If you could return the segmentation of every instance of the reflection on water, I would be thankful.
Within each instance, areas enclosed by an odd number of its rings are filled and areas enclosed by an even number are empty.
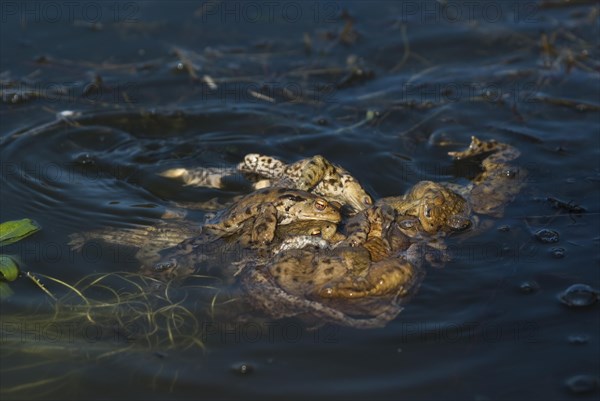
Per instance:
[[[598,5],[594,2],[539,1],[494,3],[421,2],[278,3],[271,18],[262,2],[254,10],[237,1],[206,6],[178,1],[166,8],[156,3],[100,4],[98,21],[76,10],[56,19],[42,3],[30,3],[30,11],[8,6],[2,25],[0,174],[2,197],[0,221],[32,217],[44,228],[34,236],[1,251],[20,255],[25,270],[33,271],[60,302],[55,302],[25,276],[10,285],[16,295],[2,302],[0,371],[3,398],[173,397],[274,398],[319,396],[428,399],[454,398],[553,399],[598,397],[598,246],[599,167],[598,104]],[[521,166],[529,171],[527,187],[489,229],[475,237],[451,241],[452,259],[443,269],[429,268],[420,291],[397,318],[383,329],[361,331],[329,325],[311,331],[296,319],[274,321],[229,319],[243,300],[224,289],[214,277],[200,277],[174,288],[153,287],[150,279],[137,276],[136,249],[97,242],[76,252],[69,247],[69,234],[107,227],[130,229],[155,225],[167,213],[195,202],[226,201],[249,190],[243,182],[231,182],[225,191],[187,187],[157,174],[174,167],[233,166],[248,152],[269,154],[290,162],[319,153],[350,170],[375,198],[400,194],[420,180],[464,183],[478,172],[476,166],[450,162],[446,152],[466,147],[472,134],[509,143],[522,151]],[[205,211],[188,209],[186,219],[203,221]]]

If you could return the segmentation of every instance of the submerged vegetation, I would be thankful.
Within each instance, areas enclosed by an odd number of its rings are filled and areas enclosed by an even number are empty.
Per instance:
[[[160,361],[170,351],[204,352],[205,348],[207,325],[204,320],[215,318],[219,309],[238,300],[222,293],[212,277],[194,275],[183,285],[176,287],[136,273],[126,272],[98,273],[88,275],[72,285],[45,274],[29,272],[25,274],[46,292],[47,302],[39,302],[36,311],[25,314],[11,313],[10,318],[1,320],[0,335],[3,343],[2,386],[1,394],[6,397],[34,391],[38,394],[57,392],[91,363],[98,363],[114,358],[145,354]],[[31,376],[29,381],[16,380],[13,385],[11,377],[20,377],[21,372],[34,371],[41,369],[42,375]],[[160,374],[162,369],[160,363],[156,365],[156,375]],[[47,373],[56,370],[63,373]]]
[[[174,347],[188,348],[195,346],[203,348],[204,344],[200,338],[201,326],[195,312],[188,309],[183,303],[188,297],[206,300],[205,309],[210,313],[221,302],[219,298],[219,287],[210,284],[215,279],[207,276],[194,275],[190,284],[176,288],[170,283],[164,283],[141,274],[128,272],[95,273],[86,276],[74,284],[70,284],[51,275],[27,271],[22,275],[28,278],[50,298],[50,307],[41,308],[44,312],[37,315],[27,315],[26,320],[28,324],[92,324],[101,327],[111,327],[116,335],[132,343],[168,349]],[[3,222],[0,226],[0,247],[12,244],[25,238],[40,230],[39,226],[29,218],[23,220]],[[17,257],[0,253],[0,296],[4,299],[13,294],[8,283],[16,280],[21,274]]]
[[[77,375],[80,367],[92,361],[101,361],[121,354],[126,355],[155,352],[159,357],[169,350],[205,350],[206,326],[202,319],[214,319],[220,307],[236,302],[235,298],[224,294],[215,277],[192,275],[184,286],[165,283],[138,273],[126,272],[92,273],[71,284],[49,274],[20,270],[18,257],[0,254],[0,294],[3,300],[0,330],[3,363],[0,373],[3,377],[1,395],[8,397],[33,391],[40,395],[60,390],[69,379]],[[40,290],[43,298],[31,297],[35,307],[25,315],[10,309],[10,296],[15,293],[8,285],[19,277],[27,278]],[[17,220],[0,224],[0,245],[5,246],[21,240],[40,230],[39,226],[30,219]],[[38,370],[45,372],[42,376],[30,376],[31,380],[24,383],[20,380],[12,381],[10,377],[18,377],[22,372]],[[47,374],[48,367],[52,373],[55,369],[62,374]],[[68,361],[69,368],[60,368]]]
[[[202,339],[202,326],[199,315],[208,319],[215,316],[221,306],[237,300],[222,293],[222,288],[214,284],[218,281],[213,277],[198,275],[191,275],[185,285],[175,286],[138,273],[126,272],[96,273],[88,275],[73,284],[69,284],[59,279],[46,274],[27,272],[26,276],[45,292],[50,300],[46,305],[38,307],[38,314],[22,316],[28,324],[55,325],[93,325],[103,332],[112,332],[110,337],[100,336],[98,340],[110,339],[124,341],[132,346],[150,349],[186,349],[192,347],[205,348]],[[195,309],[190,309],[190,298]],[[12,315],[17,321],[20,316]]]

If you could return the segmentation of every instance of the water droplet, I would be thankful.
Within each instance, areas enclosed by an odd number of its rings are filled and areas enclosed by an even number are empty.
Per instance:
[[[531,294],[537,292],[540,288],[538,283],[534,281],[526,281],[522,283],[521,283],[519,287],[520,292],[524,294]]]
[[[240,362],[233,365],[232,365],[231,369],[232,369],[234,373],[236,373],[240,375],[245,375],[253,373],[254,369],[254,367],[253,366],[249,364],[244,362]]]
[[[558,247],[553,247],[550,252],[552,256],[553,257],[559,259],[564,258],[565,256],[566,251],[564,248]]]
[[[559,241],[559,233],[553,230],[547,229],[540,229],[534,235],[537,240],[543,243],[555,243]]]
[[[600,293],[596,290],[589,286],[584,284],[575,284],[566,289],[564,292],[559,295],[559,300],[564,304],[570,307],[585,307],[590,306],[596,303],[598,299]]]
[[[581,394],[590,393],[596,391],[598,387],[599,380],[595,377],[590,375],[583,374],[573,376],[566,380],[566,385],[568,389],[572,392],[576,394]]]
[[[585,335],[570,335],[569,337],[568,335],[568,340],[569,344],[578,345],[583,345],[588,343],[589,341],[589,336]]]

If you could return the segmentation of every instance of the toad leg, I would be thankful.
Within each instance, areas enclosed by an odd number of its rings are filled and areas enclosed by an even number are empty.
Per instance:
[[[262,245],[270,243],[274,239],[277,223],[277,210],[275,206],[270,203],[259,205],[259,210],[253,224],[251,238],[253,243]]]

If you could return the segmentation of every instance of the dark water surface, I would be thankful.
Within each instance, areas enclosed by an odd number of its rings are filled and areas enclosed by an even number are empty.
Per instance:
[[[31,217],[43,227],[39,233],[1,251],[19,255],[25,269],[73,284],[90,274],[136,270],[132,251],[98,245],[74,253],[67,244],[71,233],[106,227],[131,228],[155,224],[175,203],[228,199],[248,189],[236,182],[224,191],[186,187],[156,175],[165,169],[183,166],[231,166],[253,151],[292,161],[319,153],[352,172],[376,198],[400,194],[420,180],[464,182],[474,174],[472,166],[452,162],[445,153],[467,146],[471,135],[509,143],[521,150],[520,167],[529,170],[528,185],[486,233],[451,243],[454,257],[444,268],[429,268],[420,290],[397,318],[382,329],[362,330],[325,326],[312,332],[296,320],[211,326],[198,317],[204,350],[186,339],[171,345],[164,330],[162,343],[150,346],[112,325],[92,323],[65,307],[53,321],[54,303],[26,277],[10,284],[16,295],[2,301],[0,382],[2,399],[191,398],[293,399],[315,397],[334,399],[597,399],[600,390],[599,303],[576,293],[562,303],[558,297],[574,283],[600,288],[600,191],[600,90],[599,3],[590,1],[567,6],[560,1],[488,2],[204,2],[104,2],[2,2],[0,73],[3,100],[0,109],[1,190],[0,221]],[[558,233],[557,242],[543,241],[534,235],[544,228]],[[58,297],[70,292],[57,283],[43,281]],[[181,303],[192,310],[207,309],[189,297]],[[191,209],[187,217],[201,221],[204,213]]]

